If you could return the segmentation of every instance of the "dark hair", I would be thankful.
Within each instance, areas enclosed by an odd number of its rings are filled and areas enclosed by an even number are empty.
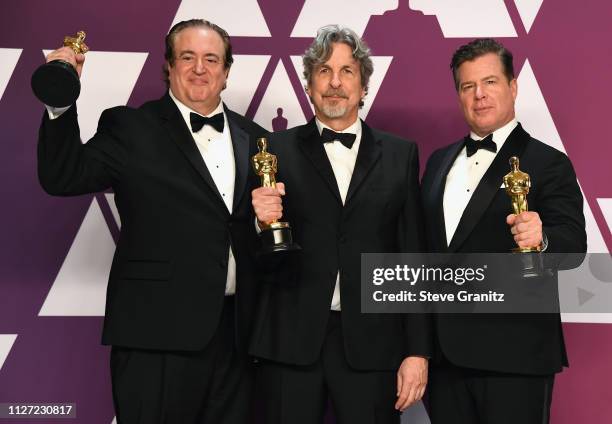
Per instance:
[[[458,69],[464,62],[474,60],[479,57],[492,53],[497,55],[502,63],[503,71],[509,82],[514,79],[513,56],[511,52],[505,48],[502,44],[495,40],[490,38],[476,39],[469,43],[458,48],[453,55],[450,66],[452,71],[456,89],[459,90]]]
[[[232,48],[229,35],[224,29],[209,21],[202,19],[193,19],[179,22],[172,27],[165,38],[165,52],[164,54],[165,62],[163,66],[163,74],[166,85],[169,86],[169,76],[168,65],[173,66],[175,59],[174,44],[176,36],[183,30],[187,28],[198,27],[208,28],[214,30],[221,38],[223,42],[225,50],[224,59],[224,68],[229,69],[233,63]]]
[[[352,55],[360,64],[361,84],[367,96],[369,85],[369,81],[373,71],[373,64],[369,47],[355,32],[348,28],[337,25],[328,25],[319,29],[315,38],[302,57],[303,61],[304,76],[309,85],[311,82],[312,75],[315,69],[325,63],[332,56],[332,43],[343,43],[349,46],[352,50]],[[359,106],[363,107],[363,100],[360,100]]]

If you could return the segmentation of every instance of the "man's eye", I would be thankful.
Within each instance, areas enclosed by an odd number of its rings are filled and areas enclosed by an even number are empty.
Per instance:
[[[214,57],[207,57],[206,59],[207,63],[212,64],[217,64],[219,63],[219,59]]]
[[[192,61],[193,59],[193,57],[191,56],[183,56],[182,55],[181,60],[188,62]]]

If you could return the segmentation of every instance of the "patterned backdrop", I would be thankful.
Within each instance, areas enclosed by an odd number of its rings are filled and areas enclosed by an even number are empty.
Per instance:
[[[94,132],[102,109],[121,104],[135,106],[164,94],[161,71],[164,36],[174,22],[201,16],[223,26],[232,36],[236,57],[223,98],[229,106],[269,129],[301,124],[314,115],[303,89],[300,56],[319,27],[333,22],[348,25],[367,39],[374,53],[375,71],[361,116],[373,126],[418,141],[422,167],[432,151],[466,135],[448,65],[453,50],[473,37],[495,36],[514,52],[519,91],[516,108],[519,120],[532,135],[567,153],[573,161],[584,194],[590,252],[608,253],[612,245],[612,188],[609,99],[612,94],[611,4],[602,0],[225,0],[171,0],[156,2],[142,0],[66,1],[22,0],[2,3],[0,17],[0,187],[2,234],[0,245],[0,402],[72,402],[77,404],[77,418],[69,422],[88,424],[110,424],[114,420],[108,371],[108,348],[99,345],[107,277],[120,225],[111,192],[63,199],[47,196],[38,185],[36,170],[36,139],[43,108],[31,94],[29,82],[33,70],[43,61],[45,52],[58,46],[64,36],[85,28],[92,51],[87,54],[78,106],[82,138],[85,142]],[[553,424],[612,423],[611,389],[612,371],[612,313],[598,314],[563,315],[571,367],[558,377],[555,389],[552,419]],[[570,291],[582,290],[582,300],[593,297],[612,303],[612,282],[593,279],[586,296],[578,281],[565,282]],[[429,424],[421,404],[405,413],[404,423]]]

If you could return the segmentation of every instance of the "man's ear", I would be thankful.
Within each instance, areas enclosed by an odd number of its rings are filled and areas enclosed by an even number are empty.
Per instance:
[[[223,87],[223,90],[227,88],[227,82],[229,75],[229,74],[231,67],[225,69],[225,79]]]

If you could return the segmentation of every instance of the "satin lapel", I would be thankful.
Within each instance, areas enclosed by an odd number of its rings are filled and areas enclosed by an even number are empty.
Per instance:
[[[244,194],[248,174],[249,158],[249,136],[238,124],[231,116],[232,112],[224,106],[228,123],[233,147],[235,164],[235,178],[233,204],[233,211],[235,211],[239,204]]]
[[[529,139],[529,135],[525,132],[519,124],[511,133],[478,185],[465,209],[449,246],[449,251],[453,252],[457,250],[473,230],[478,223],[501,186],[504,176],[510,171],[509,158],[512,156],[521,156]]]
[[[197,147],[192,135],[178,109],[167,93],[162,101],[161,116],[163,120],[163,125],[168,132],[171,138],[184,154],[190,163],[196,170],[215,194],[225,208],[225,204],[204,161],[200,152]]]
[[[320,135],[314,119],[313,119],[301,129],[298,134],[299,139],[298,144],[304,155],[309,159],[320,176],[325,182],[327,186],[341,205],[342,203],[337,183],[330,163],[322,143],[319,141]]]
[[[446,231],[443,204],[444,193],[446,182],[446,178],[456,158],[463,146],[463,141],[453,144],[441,159],[440,165],[436,171],[431,187],[425,188],[426,210],[431,211],[431,215],[434,219],[433,226],[436,232],[433,238],[436,244],[434,251],[439,252],[447,251],[448,246],[446,236]]]
[[[352,175],[344,205],[348,205],[357,190],[364,180],[370,170],[377,161],[381,153],[381,140],[375,138],[370,128],[362,120],[362,135],[354,169]]]

